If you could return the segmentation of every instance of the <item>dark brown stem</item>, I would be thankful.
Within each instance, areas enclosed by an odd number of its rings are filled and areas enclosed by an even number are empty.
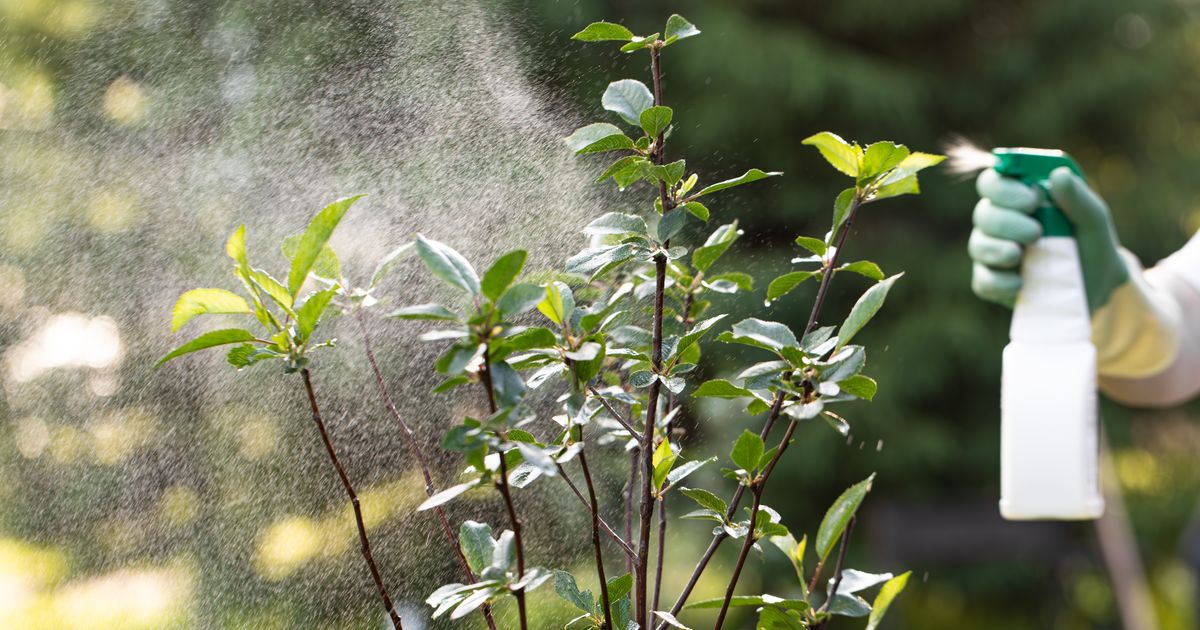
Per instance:
[[[642,437],[641,433],[637,430],[615,410],[607,400],[601,397],[598,391],[593,387],[589,386],[589,391],[601,404],[616,421],[624,428],[628,431],[635,440],[641,441]]]
[[[365,526],[359,499],[349,478],[344,469],[328,435],[316,398],[309,370],[305,368],[301,372],[312,414],[312,418],[318,429],[328,455],[352,504],[361,545],[360,550],[367,564],[383,604],[396,630],[402,630],[402,621],[390,597],[374,558]]]
[[[848,546],[849,539],[854,529],[856,522],[856,516],[852,516],[848,522],[841,539],[839,551],[835,567],[834,577],[834,581],[827,595],[827,599],[822,606],[822,610],[828,610],[832,604],[833,599],[835,598],[842,581],[844,564]],[[823,628],[825,624],[823,622],[818,628]]]
[[[647,629],[649,617],[648,566],[653,513],[656,501],[652,489],[654,437],[661,383],[656,378],[648,389],[646,415],[641,443],[641,495],[639,517],[638,559],[635,568],[635,618],[640,627]],[[667,260],[665,254],[660,253],[655,258],[655,297],[653,319],[653,335],[651,363],[655,374],[660,375],[662,368],[662,349],[665,282]],[[655,106],[662,105],[662,75],[660,61],[660,46],[656,44],[650,47]],[[659,186],[660,201],[664,218],[672,209],[666,182],[660,179]],[[664,134],[660,133],[656,139],[653,157],[654,164],[664,164]],[[664,247],[669,246],[669,242],[663,242]]]
[[[798,422],[793,419],[789,424],[777,448],[778,449],[755,483],[752,490],[753,500],[748,532],[746,536],[736,565],[729,582],[722,607],[722,611],[718,618],[715,628],[719,630],[723,623],[726,611],[731,601],[744,564],[750,550],[755,542],[754,533],[756,518],[766,486],[778,462],[790,443]]]
[[[415,433],[399,413],[394,403],[373,351],[371,339],[361,310],[354,312],[368,361],[373,372],[378,389],[385,406],[407,438],[408,451],[417,460],[423,475],[427,497],[431,497],[437,492],[423,451]],[[443,507],[439,505],[434,510],[447,543],[452,549],[467,583],[476,582],[476,577],[470,567],[450,524],[449,520]],[[481,606],[481,612],[490,630],[498,630],[488,603]]]
[[[634,488],[638,485],[640,456],[638,447],[630,450],[630,467],[627,485],[624,492],[623,532],[625,540],[632,540],[633,500]],[[626,557],[626,572],[632,574],[636,560],[636,552]]]
[[[662,576],[665,559],[666,534],[668,526],[667,512],[668,494],[664,491],[659,498],[658,507],[658,543],[655,570],[655,584],[653,596],[652,610],[658,610],[662,587]],[[690,313],[695,298],[695,286],[699,283],[694,283],[686,291],[682,312],[682,327],[684,336],[690,332],[693,322]],[[675,394],[670,394],[666,410],[668,417],[676,409],[677,401]],[[672,433],[672,426],[673,420],[668,419],[663,431],[668,440]],[[704,272],[697,271],[697,277],[701,276]]]
[[[854,220],[861,205],[861,201],[857,196],[852,202],[850,210],[838,236],[834,254],[824,266],[824,271],[802,338],[814,330],[825,300],[835,268]],[[722,531],[715,535],[697,564],[685,587],[670,612],[675,615],[681,610],[717,550],[729,535]],[[774,400],[772,408],[759,436],[765,440],[778,417],[785,395],[783,391],[778,391]],[[797,423],[793,420],[788,427],[785,438],[779,445],[779,450],[769,466],[773,468],[789,442]],[[729,503],[727,519],[731,519],[745,490],[745,486],[739,485]],[[660,624],[656,630],[663,630],[666,624]]]
[[[598,503],[593,482],[587,462],[585,453],[581,451],[579,455],[580,463],[588,492],[592,522],[592,539],[604,617],[603,630],[612,630],[612,615],[600,539],[600,520]]]
[[[496,485],[505,503],[514,537],[517,565],[517,582],[523,580],[525,572],[525,561],[522,530],[522,523],[517,514],[508,483],[508,469],[504,452],[499,452],[499,472]],[[481,382],[486,392],[490,411],[493,415],[497,410],[497,406],[493,381],[491,377],[489,352],[485,348],[483,356],[483,364],[480,371]],[[525,591],[523,587],[514,590],[514,595],[517,601],[520,626],[521,630],[527,630],[528,626]],[[501,435],[501,440],[506,437]]]
[[[749,527],[742,547],[730,578],[725,594],[723,602],[714,626],[714,630],[720,630],[723,626],[737,584],[749,553],[755,541],[755,526],[758,511],[761,506],[761,486],[756,485],[752,491],[752,503]]]
[[[612,529],[602,517],[598,520],[601,528],[621,549],[623,553],[630,562],[636,557],[636,553],[623,538]],[[567,484],[574,494],[590,512],[590,503],[577,486],[571,479],[561,464],[556,464],[559,475]]]

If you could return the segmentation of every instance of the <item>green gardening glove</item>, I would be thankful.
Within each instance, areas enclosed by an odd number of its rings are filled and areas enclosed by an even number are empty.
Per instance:
[[[986,169],[977,177],[976,186],[980,197],[973,214],[974,228],[969,239],[968,250],[973,262],[972,289],[980,298],[1012,307],[1023,283],[1020,273],[1024,246],[1032,243],[1042,236],[1042,226],[1031,215],[1045,192],[1014,179],[1001,176],[994,169]],[[1073,224],[1082,268],[1089,310],[1093,314],[1108,302],[1114,292],[1131,278],[1122,255],[1109,209],[1100,197],[1066,166],[1051,173],[1049,188],[1051,198]]]

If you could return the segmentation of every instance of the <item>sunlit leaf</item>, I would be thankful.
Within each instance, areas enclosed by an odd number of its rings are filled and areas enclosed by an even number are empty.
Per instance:
[[[356,195],[333,202],[320,211],[310,222],[301,237],[294,255],[288,277],[288,289],[294,297],[298,294],[303,284],[337,225],[355,201],[364,195]]]
[[[177,301],[172,312],[171,332],[175,332],[196,316],[204,314],[251,314],[250,305],[241,297],[227,290],[216,288],[197,288],[183,293]]]

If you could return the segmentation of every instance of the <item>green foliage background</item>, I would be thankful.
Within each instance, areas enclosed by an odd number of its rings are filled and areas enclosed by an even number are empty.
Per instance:
[[[683,122],[672,141],[686,146],[690,166],[714,179],[738,174],[746,163],[787,173],[780,181],[738,191],[722,208],[747,231],[734,252],[759,279],[759,293],[795,252],[790,239],[825,223],[840,182],[799,139],[826,128],[853,139],[890,138],[916,148],[933,148],[957,131],[985,144],[1061,147],[1072,153],[1114,209],[1122,241],[1149,264],[1179,247],[1200,224],[1195,172],[1200,166],[1200,17],[1193,3],[1162,0],[969,1],[965,0],[793,2],[510,1],[490,13],[517,39],[535,81],[565,95],[560,104],[591,114],[608,80],[645,72],[629,58],[597,47],[572,46],[566,37],[590,20],[611,19],[648,33],[671,11],[681,11],[705,32],[684,53],[664,56],[667,102]],[[932,173],[921,196],[901,198],[863,216],[851,247],[889,272],[908,271],[879,318],[861,334],[882,389],[873,404],[855,408],[852,444],[827,431],[802,432],[770,500],[797,529],[812,528],[837,492],[873,471],[879,473],[850,564],[871,571],[914,569],[914,579],[898,604],[893,628],[1118,628],[1116,607],[1089,525],[1022,528],[992,521],[997,493],[999,352],[1006,340],[1007,313],[971,297],[965,244],[974,197],[970,184]],[[217,81],[227,62],[200,33],[225,24],[255,42],[261,71],[291,72],[293,79],[260,96],[254,112],[268,111],[272,100],[304,100],[327,74],[368,62],[378,46],[404,36],[404,25],[383,26],[359,2],[165,2],[157,5],[163,20],[139,19],[152,10],[140,3],[37,0],[0,4],[0,80],[7,96],[0,147],[19,147],[0,156],[4,268],[24,270],[24,299],[3,305],[0,348],[19,342],[34,306],[104,312],[158,334],[166,322],[145,304],[121,299],[137,279],[88,276],[135,262],[143,238],[180,251],[172,269],[206,269],[201,242],[221,242],[227,225],[188,216],[180,233],[167,234],[151,207],[116,229],[68,189],[47,197],[21,196],[21,183],[71,170],[100,171],[105,143],[195,142],[216,128],[237,138],[260,134],[254,113],[223,121]],[[186,383],[165,383],[130,367],[127,388],[150,392],[155,405],[117,395],[106,413],[127,420],[134,412],[155,414],[157,431],[137,457],[139,476],[100,461],[24,457],[13,445],[26,412],[6,398],[0,407],[0,539],[0,562],[29,568],[40,593],[119,567],[182,566],[193,579],[190,600],[200,610],[157,620],[150,625],[372,627],[374,607],[352,548],[280,580],[265,580],[252,561],[255,528],[300,508],[337,517],[340,506],[334,486],[309,487],[296,480],[295,461],[305,462],[300,479],[327,476],[306,423],[300,399],[289,399],[283,410],[247,407],[235,389],[218,402],[192,400]],[[1163,628],[1195,628],[1196,575],[1186,567],[1185,537],[1200,484],[1195,408],[1139,413],[1108,404],[1104,413]],[[281,450],[254,464],[255,482],[227,458],[239,436],[210,441],[195,419],[201,409],[242,421],[277,413]],[[188,86],[157,106],[157,129],[115,129],[99,98],[121,75]],[[70,435],[93,430],[73,395],[79,384],[64,378],[40,411]],[[442,548],[431,534],[424,550],[382,546],[393,572],[413,571]],[[773,319],[803,318],[813,287],[786,296],[766,311]],[[741,426],[696,426],[688,442],[700,449],[729,442]],[[423,540],[426,526],[411,519],[384,526],[382,537]],[[791,570],[770,554],[746,579],[767,582]],[[15,133],[73,138],[31,150]],[[384,427],[360,429],[387,449],[401,446]],[[845,313],[857,289],[832,295],[829,313]],[[126,359],[126,366],[146,365],[165,345]],[[437,582],[424,576],[404,586],[424,594]],[[34,620],[57,620],[48,595]],[[701,545],[706,531],[698,526],[679,548]],[[46,115],[36,106],[42,88],[55,94]],[[737,317],[764,314],[759,304],[743,303]],[[53,117],[54,129],[37,131],[42,115]],[[369,481],[396,481],[385,471]],[[719,357],[707,369],[721,374]]]

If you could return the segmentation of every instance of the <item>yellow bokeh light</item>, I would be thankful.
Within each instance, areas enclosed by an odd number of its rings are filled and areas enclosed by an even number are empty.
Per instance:
[[[143,116],[148,106],[148,99],[143,89],[137,82],[126,76],[121,76],[112,82],[107,89],[103,98],[103,108],[106,115],[115,122],[124,125],[132,124]]]
[[[1132,449],[1116,453],[1115,460],[1117,474],[1122,486],[1131,492],[1147,493],[1152,492],[1161,486],[1163,479],[1163,474],[1161,465],[1152,453],[1141,449]]]
[[[176,526],[188,524],[195,520],[199,512],[200,504],[199,498],[193,489],[182,486],[172,486],[165,491],[159,501],[159,510],[167,522]]]
[[[136,205],[131,197],[107,189],[95,194],[86,207],[86,217],[90,226],[100,232],[111,233],[123,231],[135,224],[136,212]]]
[[[259,573],[268,579],[276,580],[284,578],[307,563],[317,554],[323,535],[315,522],[310,519],[299,517],[291,517],[270,525],[261,535],[255,563]]]

